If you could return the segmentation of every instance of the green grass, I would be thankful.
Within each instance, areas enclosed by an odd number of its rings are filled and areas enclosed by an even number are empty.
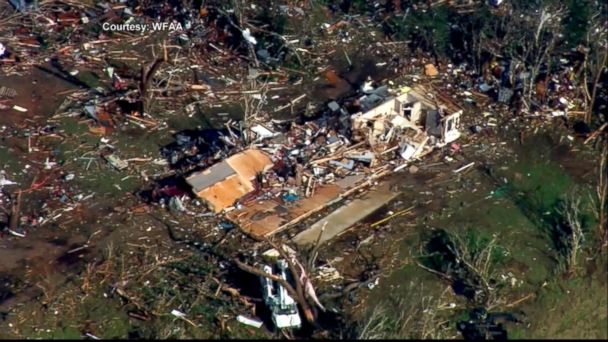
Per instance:
[[[521,337],[535,338],[568,337],[605,338],[607,329],[606,306],[606,281],[601,282],[597,278],[606,277],[605,271],[595,275],[593,282],[584,277],[561,281],[562,274],[556,271],[558,266],[551,237],[545,227],[556,212],[556,207],[567,192],[578,183],[553,158],[552,150],[556,145],[541,135],[528,141],[529,145],[522,148],[515,160],[507,159],[495,168],[494,177],[487,177],[480,172],[467,175],[469,184],[475,184],[475,193],[465,190],[457,193],[447,201],[447,210],[435,214],[429,219],[419,220],[418,233],[402,242],[400,258],[419,255],[419,247],[425,243],[425,237],[431,227],[461,234],[471,227],[485,235],[498,234],[497,244],[505,248],[505,259],[496,266],[499,275],[511,272],[519,280],[524,283],[513,288],[507,287],[505,294],[511,301],[540,290],[538,297],[520,306],[533,326],[528,329],[518,326],[508,328],[510,338]],[[406,291],[395,289],[401,284],[415,283],[424,286],[428,295],[437,295],[442,288],[432,284],[447,284],[435,276],[422,270],[411,262],[392,273],[379,290],[372,291],[369,303],[377,303],[387,298],[389,293],[406,296]],[[456,322],[459,314],[467,314],[461,311],[453,313],[452,321]],[[587,218],[587,225],[592,224],[591,220]],[[551,284],[543,288],[545,282]],[[455,185],[452,189],[461,188]]]
[[[77,339],[80,340],[84,334],[77,329],[73,327],[62,327],[64,328],[54,329],[48,332],[46,330],[36,334],[36,338],[45,339],[54,339],[63,340],[61,339],[73,340]]]
[[[90,191],[98,194],[111,196],[135,191],[142,186],[142,181],[139,175],[139,171],[144,170],[150,175],[163,168],[147,162],[142,164],[131,163],[129,170],[118,171],[111,167],[99,155],[97,148],[101,143],[101,137],[89,133],[87,125],[80,123],[78,118],[66,118],[60,121],[59,129],[70,138],[63,141],[52,144],[53,148],[59,152],[58,159],[66,162],[64,170],[76,174],[76,179],[72,182],[81,189]],[[116,152],[122,159],[151,157],[158,158],[159,142],[165,141],[169,143],[172,139],[168,131],[149,132],[137,127],[133,127],[128,131],[115,130],[108,136],[110,143],[116,148]],[[96,157],[95,161],[90,164],[86,171],[88,160],[77,159],[83,156],[87,158]],[[132,177],[123,180],[127,175]],[[121,191],[115,185],[120,186]]]
[[[78,80],[82,82],[87,86],[91,88],[95,88],[99,86],[100,86],[100,76],[95,73],[91,71],[81,71],[75,76]]]
[[[83,339],[85,331],[104,339],[115,339],[126,338],[131,327],[129,318],[118,303],[110,298],[103,296],[103,289],[90,294],[84,298],[80,293],[78,300],[73,301],[79,305],[65,306],[59,303],[53,304],[51,308],[46,311],[34,303],[30,304],[34,313],[29,321],[21,326],[17,334],[8,329],[4,330],[0,338],[22,338],[26,337],[40,339]]]
[[[567,280],[556,280],[541,290],[537,299],[522,308],[530,319],[531,326],[527,328],[519,327],[514,328],[510,338],[516,337],[537,339],[542,338],[558,338],[608,339],[608,300],[606,264],[605,260],[594,274]]]
[[[19,182],[21,177],[20,177],[22,173],[18,171],[23,170],[23,166],[19,159],[15,157],[14,153],[4,146],[0,146],[0,170],[4,170],[7,174],[7,178],[12,181]],[[15,176],[11,175],[15,172]]]

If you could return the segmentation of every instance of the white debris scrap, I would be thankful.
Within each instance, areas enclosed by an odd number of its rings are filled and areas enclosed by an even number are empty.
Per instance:
[[[1,179],[0,180],[0,186],[10,185],[14,185],[18,184],[18,183],[10,181],[11,180]]]
[[[1,57],[6,53],[6,49],[4,45],[1,42],[0,45],[0,57]]]
[[[257,40],[252,36],[251,35],[249,28],[246,29],[242,31],[243,38],[252,44],[255,45],[257,44]]]
[[[249,318],[242,315],[238,315],[240,316],[237,316],[237,321],[246,325],[248,325],[256,328],[260,328],[263,324],[263,322],[261,321]]]
[[[180,318],[184,318],[186,316],[185,313],[182,312],[174,309],[171,312],[171,314],[175,316]]]
[[[14,182],[10,180],[6,179],[6,178],[3,171],[1,172],[0,173],[0,187],[7,185],[15,185],[19,183],[15,182]]]
[[[22,112],[27,112],[28,110],[26,108],[16,105],[15,104],[12,108],[15,110]]]
[[[12,235],[20,237],[26,237],[26,234],[20,233],[7,228],[7,231]]]
[[[255,125],[256,126],[251,127],[251,131],[253,131],[257,136],[257,140],[262,140],[262,139],[274,137],[278,135],[278,133],[274,132],[263,126],[259,124]]]

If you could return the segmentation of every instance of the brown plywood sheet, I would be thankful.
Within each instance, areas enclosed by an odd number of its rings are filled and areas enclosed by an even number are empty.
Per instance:
[[[250,149],[234,155],[219,163],[212,166],[204,171],[196,173],[185,179],[193,188],[198,197],[206,201],[211,208],[217,213],[221,212],[224,209],[233,205],[235,201],[254,190],[252,181],[258,172],[262,172],[273,166],[272,160],[266,154],[259,150],[255,149]]]
[[[255,178],[256,174],[266,170],[273,165],[272,161],[266,154],[259,150],[255,149],[250,149],[229,157],[226,161],[230,167],[234,170],[245,180],[250,180]]]
[[[206,201],[213,210],[217,213],[221,211],[225,208],[233,205],[234,202],[246,194],[254,190],[254,189],[250,181],[244,181],[239,175],[232,175],[224,180],[198,192],[197,196]]]
[[[259,237],[268,236],[273,234],[284,225],[307,214],[314,212],[321,209],[331,201],[337,198],[342,191],[340,187],[334,184],[318,187],[312,197],[299,200],[291,204],[281,204],[279,200],[274,199],[270,200],[259,201],[239,210],[234,210],[228,213],[227,217],[241,228],[247,234]]]

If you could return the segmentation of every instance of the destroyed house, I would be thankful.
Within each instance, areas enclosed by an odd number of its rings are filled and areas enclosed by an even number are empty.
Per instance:
[[[457,139],[460,135],[459,128],[462,109],[444,98],[439,101],[431,95],[427,95],[425,89],[421,87],[411,89],[406,87],[395,97],[388,97],[380,104],[366,111],[357,113],[351,116],[351,123],[354,141],[367,140],[371,147],[378,152],[383,152],[392,148],[399,148],[400,155],[407,160],[430,151],[435,146],[440,147]],[[359,99],[365,109],[369,94]],[[377,102],[376,97],[372,101]]]
[[[272,168],[273,164],[272,160],[262,151],[255,149],[249,149],[236,154],[202,171],[193,174],[186,178],[187,183],[192,187],[194,193],[210,207],[214,211],[218,213],[227,208],[233,206],[236,201],[255,190],[255,178],[258,173],[262,173]]]
[[[323,209],[372,184],[378,178],[401,169],[415,158],[420,158],[438,147],[442,147],[458,138],[462,108],[436,90],[417,86],[413,89],[405,87],[399,92],[390,92],[387,86],[368,91],[359,99],[361,112],[351,115],[344,113],[344,118],[352,133],[349,137],[341,136],[328,128],[325,121],[309,122],[302,127],[293,124],[287,134],[276,134],[261,124],[250,130],[255,134],[255,140],[270,139],[265,143],[256,145],[259,150],[250,150],[234,155],[206,170],[190,176],[187,180],[199,197],[207,202],[216,213],[233,206],[238,199],[239,206],[226,212],[226,218],[248,235],[256,237],[267,237],[289,228]],[[293,176],[279,172],[285,162],[295,169]],[[275,166],[262,151],[274,156]],[[259,183],[253,179],[259,172]],[[304,162],[297,161],[297,157],[303,158]]]

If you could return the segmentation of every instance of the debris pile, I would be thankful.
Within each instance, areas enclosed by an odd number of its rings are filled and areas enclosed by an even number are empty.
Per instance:
[[[217,213],[223,212],[246,232],[255,236],[269,236],[359,189],[371,184],[381,176],[403,169],[412,161],[420,158],[437,147],[442,147],[459,138],[460,117],[463,111],[451,101],[439,102],[429,90],[420,86],[412,89],[406,86],[397,91],[391,91],[386,87],[377,88],[358,98],[359,111],[352,115],[334,102],[329,104],[330,113],[318,119],[300,123],[289,123],[281,127],[283,122],[277,121],[249,123],[251,134],[254,138],[249,147],[212,166],[191,174],[185,179],[196,195]],[[233,132],[233,138],[239,137]]]

